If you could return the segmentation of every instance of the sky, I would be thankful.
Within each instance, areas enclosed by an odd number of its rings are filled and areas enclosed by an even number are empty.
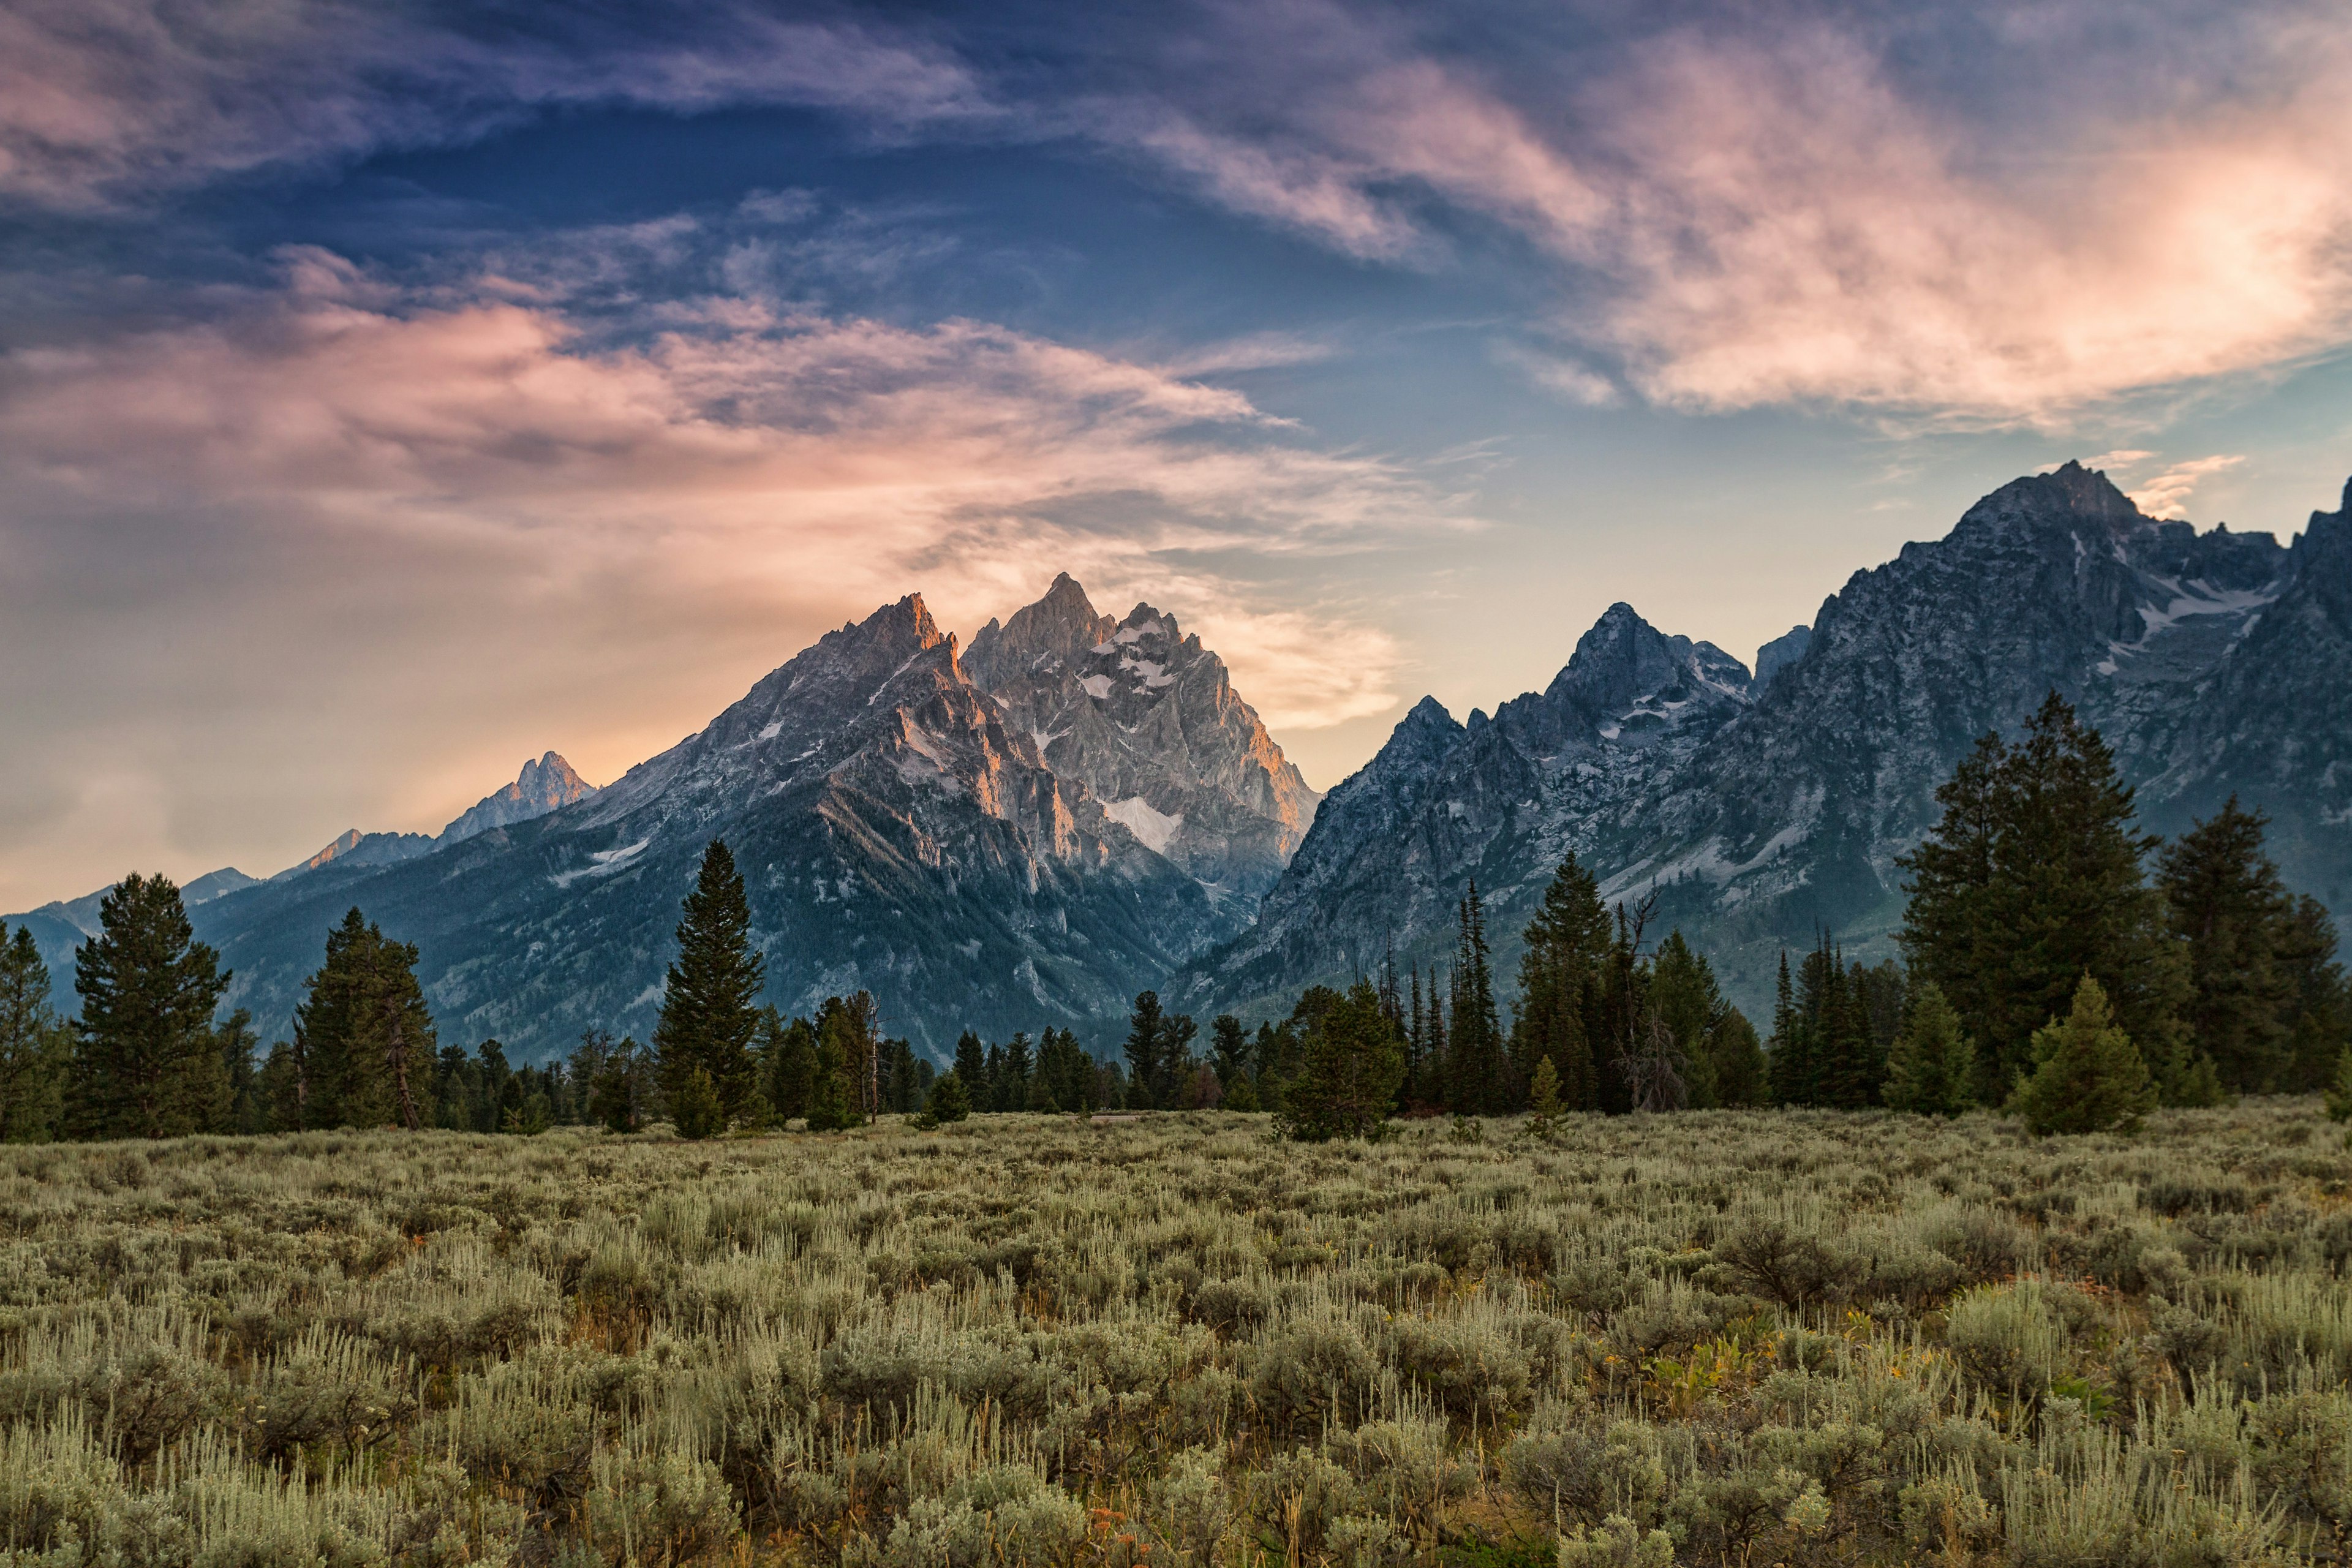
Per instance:
[[[132,870],[279,869],[350,827],[432,832],[550,747],[600,784],[688,734],[817,636],[912,590],[963,637],[1072,572],[1112,615],[1147,599],[1202,634],[1312,784],[1327,789],[1365,761],[1423,692],[1462,715],[1545,684],[1610,603],[1745,658],[1908,540],[1940,537],[1977,495],[2072,457],[2103,467],[2151,513],[2290,535],[2341,492],[2352,459],[2352,31],[2337,4],[2111,0],[1949,4],[1202,4],[414,5],[394,0],[0,0],[0,910],[81,894]]]

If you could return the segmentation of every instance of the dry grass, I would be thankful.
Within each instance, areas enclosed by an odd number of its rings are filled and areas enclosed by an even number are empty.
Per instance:
[[[359,1134],[0,1149],[0,1538],[21,1563],[216,1563],[843,1562],[898,1564],[1395,1563],[2221,1564],[2338,1553],[2352,1505],[2351,1162],[2311,1100],[2161,1115],[2138,1137],[2032,1142],[1997,1120],[1764,1112],[1570,1120],[1540,1142],[1514,1123],[1410,1128],[1382,1144],[1276,1144],[1261,1119],[1208,1113],[1107,1126],[1042,1117],[695,1144],[564,1130],[534,1139]]]

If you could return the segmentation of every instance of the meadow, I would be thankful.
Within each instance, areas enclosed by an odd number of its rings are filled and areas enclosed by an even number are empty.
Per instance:
[[[1380,1142],[1280,1143],[1258,1116],[1198,1111],[1115,1122],[1040,1115],[705,1141],[562,1128],[530,1138],[383,1131],[0,1147],[0,1538],[7,1563],[233,1565],[405,1563],[1352,1564],[2222,1564],[2342,1557],[2352,1509],[2352,1158],[2312,1097],[2153,1114],[2137,1134],[2034,1139],[2001,1119],[1795,1110],[1402,1124]]]

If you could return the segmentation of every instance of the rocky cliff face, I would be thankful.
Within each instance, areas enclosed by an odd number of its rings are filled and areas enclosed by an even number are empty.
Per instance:
[[[436,842],[438,847],[455,844],[490,829],[531,820],[579,801],[595,793],[563,757],[551,750],[536,761],[525,761],[516,781],[487,796],[446,826]]]
[[[1056,775],[1083,784],[1115,820],[1202,884],[1226,935],[1246,924],[1297,849],[1318,799],[1234,689],[1223,661],[1164,612],[1140,603],[1121,621],[1097,614],[1081,586],[1063,574],[1042,599],[977,633],[963,665],[978,685],[997,701],[1009,726],[1028,734]]]
[[[390,932],[421,945],[420,974],[446,1038],[498,1037],[527,1054],[564,1046],[586,1026],[649,1032],[682,899],[709,839],[723,837],[745,870],[757,943],[767,953],[770,997],[792,1010],[861,986],[876,994],[887,1028],[938,1053],[968,1024],[1000,1034],[1121,1014],[1129,997],[1207,943],[1213,916],[1202,888],[1140,839],[1082,784],[1048,768],[1033,735],[971,681],[919,597],[911,597],[832,634],[770,675],[698,733],[593,795],[532,820],[486,829],[420,859],[370,871],[323,866],[286,885],[226,896],[197,912],[197,927],[238,973],[229,1004],[251,1005],[262,1029],[280,1028],[331,921],[354,901]]]
[[[1778,952],[1827,925],[1865,955],[1885,945],[1901,915],[1899,857],[1934,821],[1933,792],[1979,734],[2014,731],[2048,690],[2059,690],[2107,735],[2153,828],[2176,833],[2235,791],[2274,816],[2273,845],[2291,880],[2343,909],[2352,904],[2352,702],[2341,679],[2352,658],[2352,527],[2344,512],[2319,516],[2290,552],[2269,537],[2148,520],[2102,476],[2071,465],[2005,486],[1972,507],[1948,536],[1855,576],[1824,605],[1809,632],[1767,645],[1769,680],[1689,668],[1690,708],[1657,699],[1624,709],[1660,724],[1666,744],[1635,752],[1589,717],[1570,724],[1559,694],[1611,670],[1610,703],[1654,684],[1672,661],[1598,656],[1642,641],[1622,605],[1602,618],[1552,689],[1449,736],[1432,703],[1414,710],[1370,767],[1336,789],[1254,931],[1189,973],[1183,994],[1196,1007],[1251,1002],[1369,964],[1391,928],[1401,954],[1442,951],[1445,915],[1473,874],[1490,894],[1504,960],[1561,848],[1574,847],[1616,899],[1657,892],[1662,913],[1713,952],[1735,992],[1752,1005],[1766,996]]]

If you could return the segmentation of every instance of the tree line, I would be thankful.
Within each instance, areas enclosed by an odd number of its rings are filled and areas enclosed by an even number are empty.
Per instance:
[[[1065,1028],[992,1045],[966,1029],[943,1071],[885,1033],[870,994],[829,997],[807,1018],[759,1004],[765,984],[740,875],[723,842],[711,842],[686,900],[651,1044],[590,1030],[564,1060],[510,1066],[499,1041],[443,1047],[415,973],[418,953],[352,910],[329,934],[287,1038],[261,1052],[247,1013],[215,1017],[231,976],[193,932],[177,888],[166,878],[130,875],[101,900],[99,932],[75,951],[76,1018],[61,1020],[30,931],[0,930],[0,1142],[393,1126],[526,1133],[569,1122],[634,1131],[663,1119],[687,1138],[799,1123],[822,1131],[898,1112],[951,1121],[974,1113],[1208,1108],[1269,1110],[1298,1138],[1364,1134],[1395,1115],[1664,1111],[1724,1106],[1885,1107],[1935,1115],[2006,1106],[2042,1131],[2116,1125],[2156,1105],[2209,1105],[2232,1094],[2330,1089],[2331,1110],[2352,1119],[2352,999],[2326,910],[2287,889],[2264,847],[2265,819],[2231,801],[2172,843],[2144,833],[2104,740],[2053,693],[2013,742],[1987,734],[1937,791],[1938,822],[1898,865],[1909,879],[1898,960],[1853,961],[1827,931],[1793,963],[1782,953],[1769,1040],[1723,994],[1708,960],[1675,930],[1656,939],[1655,897],[1609,904],[1573,854],[1556,869],[1526,931],[1507,1026],[1498,1005],[1484,903],[1475,881],[1456,905],[1451,963],[1307,989],[1280,1019],[1213,1018],[1204,1049],[1194,1020],[1139,994],[1118,1062],[1097,1060]]]

